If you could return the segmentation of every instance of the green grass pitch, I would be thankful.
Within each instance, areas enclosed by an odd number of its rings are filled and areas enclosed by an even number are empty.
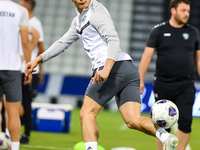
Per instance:
[[[99,145],[103,146],[106,150],[110,150],[115,147],[129,147],[134,148],[137,150],[156,150],[155,137],[147,135],[141,132],[127,128],[119,112],[114,112],[103,110],[97,115],[97,121],[99,128],[100,134],[99,141]],[[79,109],[73,109],[71,119],[72,120],[71,129],[70,133],[51,133],[31,131],[31,137],[29,145],[21,145],[19,150],[33,150],[31,149],[38,150],[73,150],[74,145],[78,142],[82,141],[81,126],[79,116]],[[200,118],[194,118],[193,121],[190,143],[192,150],[198,150],[200,146],[200,132],[199,128],[200,122]],[[147,114],[141,114],[144,116],[150,116]],[[23,131],[23,125],[22,128]]]

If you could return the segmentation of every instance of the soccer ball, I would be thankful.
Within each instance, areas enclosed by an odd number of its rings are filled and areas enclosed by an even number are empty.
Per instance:
[[[153,123],[158,126],[167,129],[165,128],[169,128],[173,126],[178,120],[179,116],[179,112],[177,106],[172,102],[168,100],[160,100],[156,102],[152,107],[150,111],[150,117]]]
[[[0,150],[8,150],[9,149],[11,145],[11,141],[9,137],[3,132],[0,132]]]

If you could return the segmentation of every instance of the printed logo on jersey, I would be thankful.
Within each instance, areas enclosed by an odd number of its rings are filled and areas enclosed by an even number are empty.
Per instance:
[[[84,22],[86,20],[87,16],[86,15],[82,18],[81,22]]]
[[[189,39],[189,34],[188,33],[184,33],[182,34],[184,39],[187,40]]]
[[[10,17],[14,18],[15,17],[15,13],[11,12],[0,11],[0,16],[3,17]]]
[[[167,37],[171,36],[171,33],[164,33],[164,36]]]

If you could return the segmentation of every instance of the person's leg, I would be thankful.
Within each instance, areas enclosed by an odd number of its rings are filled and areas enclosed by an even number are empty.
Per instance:
[[[24,113],[24,108],[22,104],[20,104],[19,109],[19,113],[20,117],[23,117]]]
[[[179,139],[179,145],[177,146],[177,150],[185,150],[189,141],[190,137],[192,121],[192,110],[195,97],[195,89],[194,84],[188,84],[180,86],[178,93],[179,92],[178,96],[176,100],[176,104],[179,110],[179,116],[178,125],[178,129],[176,134],[178,139]]]
[[[162,150],[163,145],[161,141],[158,139],[156,139],[157,150]]]
[[[174,150],[178,143],[178,140],[176,136],[170,134],[165,130],[162,128],[157,129],[157,127],[155,127],[150,118],[141,116],[140,113],[141,104],[137,102],[127,102],[125,103],[119,107],[119,109],[125,122],[129,128],[138,130],[150,135],[157,137],[163,144],[164,145],[163,150]]]
[[[6,107],[6,95],[3,95],[3,103],[5,110],[4,117],[5,115],[4,119],[5,117],[5,131],[6,135],[10,137],[10,133],[8,127],[8,115]]]
[[[11,141],[14,142],[19,142],[20,130],[20,121],[18,108],[19,106],[19,102],[6,102],[6,108],[8,115],[8,127],[11,137]]]
[[[186,147],[189,141],[190,137],[190,133],[185,133],[178,129],[176,135],[179,140],[180,144],[177,146],[177,150],[185,150]]]
[[[177,134],[177,130],[178,132],[183,132],[178,129],[178,123],[177,123],[173,125],[173,131],[174,131],[174,133],[176,133],[177,136],[179,136],[179,133]],[[190,144],[189,144],[189,140],[185,150],[191,150]],[[185,137],[183,136],[183,139],[181,139],[179,138],[180,140],[183,140],[188,138],[188,141],[190,137],[189,138],[188,137]],[[190,133],[189,133],[189,136],[190,136]],[[179,131],[178,130],[179,130]],[[187,134],[187,133],[186,134]]]
[[[176,95],[175,90],[176,92],[176,86],[173,84],[169,84],[157,82],[155,80],[153,87],[153,89],[156,101],[163,99],[165,99],[175,102]],[[157,150],[162,150],[163,146],[162,142],[158,139],[156,139]],[[172,130],[168,129],[167,128],[167,132],[169,132]]]
[[[31,107],[32,97],[32,86],[31,84],[27,85],[24,85],[22,82],[22,104],[21,106],[23,107],[24,113],[21,119],[23,120],[24,128],[25,129],[24,133],[20,138],[20,143],[23,144],[28,144],[29,142],[30,134],[32,126],[32,111]],[[22,79],[24,79],[24,74],[22,74]]]
[[[88,146],[89,147],[93,148],[93,150],[97,150],[97,141],[99,136],[99,132],[97,123],[95,118],[99,112],[102,108],[102,106],[100,105],[92,99],[90,97],[86,96],[84,98],[84,102],[80,112],[80,116],[82,128],[82,134],[84,141],[85,142],[87,147],[86,146],[86,150]],[[93,143],[96,146],[92,147]],[[90,144],[92,145],[89,145]]]
[[[162,142],[158,139],[156,139],[157,150],[162,150],[163,146]],[[171,131],[171,129],[165,129],[166,131],[170,133]]]
[[[11,150],[19,150],[20,145],[19,141],[20,131],[20,127],[19,108],[19,100],[20,102],[22,98],[21,95],[21,75],[20,71],[4,71],[3,73],[2,71],[2,75],[3,81],[2,79],[3,92],[6,96],[6,99],[5,108],[8,114],[8,127],[11,137]]]
[[[30,135],[32,124],[32,112],[31,105],[32,97],[32,93],[30,87],[30,85],[23,85],[22,88],[22,105],[24,109],[24,113],[23,118],[25,130],[24,135],[25,133],[28,137]]]
[[[157,130],[149,117],[141,117],[140,112],[141,104],[137,102],[125,102],[119,109],[119,110],[124,120],[128,127],[132,129],[136,129],[150,135],[155,136],[156,136],[156,132]]]

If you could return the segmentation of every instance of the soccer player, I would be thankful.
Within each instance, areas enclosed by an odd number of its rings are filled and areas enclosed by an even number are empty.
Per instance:
[[[157,55],[156,70],[154,80],[154,86],[153,88],[156,101],[163,99],[167,99],[172,101],[178,106],[179,112],[178,129],[176,135],[179,141],[179,146],[178,144],[177,150],[185,150],[190,138],[192,119],[192,109],[194,101],[195,92],[193,71],[195,64],[199,75],[200,73],[200,43],[199,38],[200,36],[198,30],[194,27],[188,24],[187,23],[190,13],[190,2],[187,0],[171,0],[170,7],[171,16],[170,20],[157,25],[152,29],[139,66],[139,71],[141,80],[141,84],[140,91],[142,93],[144,89],[144,77],[149,65],[155,50]],[[162,150],[162,145],[158,140],[157,143],[158,150]]]
[[[0,110],[2,110],[2,109],[4,105],[5,111],[6,112],[3,112],[5,117],[4,118],[0,117],[1,118],[0,120],[0,124],[4,122],[5,124],[5,129],[2,129],[3,132],[5,130],[6,135],[10,137],[10,134],[8,128],[8,115],[5,107],[7,106],[5,106],[6,100],[6,95],[2,93],[4,92],[2,90],[0,87]],[[31,42],[31,49],[35,49],[34,48],[38,42],[38,40],[40,36],[39,32],[33,27],[32,28],[29,24],[29,34],[30,34],[32,38],[30,42]],[[25,59],[21,45],[20,43],[19,45],[20,49],[21,61],[25,63],[26,65]],[[20,105],[19,112],[20,118],[22,115],[21,116],[22,112],[24,115],[24,111],[22,105]],[[28,87],[29,87],[30,84],[25,85],[23,80],[25,76],[22,76],[22,88],[23,90],[23,86]],[[19,41],[21,44],[21,39]],[[2,127],[4,127],[3,124]],[[24,68],[23,71],[24,73]],[[24,67],[25,69],[25,66]],[[33,79],[32,80],[33,82]],[[23,91],[22,92],[23,94]],[[0,111],[1,112],[3,111]]]
[[[86,150],[97,150],[97,142],[99,134],[97,123],[95,118],[106,103],[111,100],[114,95],[119,109],[119,110],[125,122],[129,128],[139,130],[150,135],[155,136],[170,147],[166,150],[169,150],[176,147],[178,140],[175,136],[170,134],[163,129],[156,129],[150,118],[145,117],[141,117],[140,112],[141,107],[140,92],[139,90],[140,86],[140,78],[137,69],[134,65],[130,56],[120,49],[119,39],[110,15],[107,9],[102,4],[95,0],[70,0],[75,4],[77,15],[73,20],[70,29],[65,34],[43,53],[35,59],[30,62],[26,65],[25,73],[27,76],[31,73],[35,71],[35,67],[40,63],[48,60],[61,53],[73,43],[79,39],[82,41],[85,51],[91,59],[92,65],[93,75],[85,93],[84,102],[80,112],[80,116],[82,127],[82,133],[85,144]]]
[[[19,49],[19,39],[21,35],[21,37],[23,50],[25,57],[26,62],[29,62],[31,58],[31,46],[30,41],[28,37],[28,14],[27,10],[23,7],[19,5],[14,2],[5,0],[0,0],[0,30],[1,28],[0,37],[0,86],[3,92],[6,96],[6,109],[8,113],[8,128],[10,132],[11,136],[11,150],[19,150],[20,123],[18,107],[19,107],[19,102],[22,99],[21,94],[21,63]],[[25,80],[25,84],[30,84],[32,77],[31,73],[30,75],[26,76]]]
[[[32,107],[31,109],[32,96],[38,82],[38,77],[42,77],[43,76],[43,72],[41,64],[39,68],[39,64],[36,68],[37,72],[34,72],[33,75],[32,83],[28,85],[24,85],[22,81],[22,104],[20,108],[22,108],[19,110],[24,110],[24,112],[22,116],[22,119],[24,124],[25,130],[23,135],[21,136],[20,141],[21,144],[27,144],[29,143],[31,128],[32,130]],[[33,12],[36,4],[35,0],[21,0],[20,3],[20,5],[25,7],[28,11],[29,15],[29,25],[35,28],[39,33],[40,37],[34,40],[33,42],[35,41],[36,46],[33,50],[31,56],[31,60],[32,60],[38,56],[38,54],[40,54],[44,52],[44,42],[43,44],[44,39],[43,28],[41,22],[38,18],[34,16]],[[26,64],[26,63],[24,60],[22,63],[22,78],[24,78],[24,72]],[[30,33],[30,40],[32,39],[32,35]]]

